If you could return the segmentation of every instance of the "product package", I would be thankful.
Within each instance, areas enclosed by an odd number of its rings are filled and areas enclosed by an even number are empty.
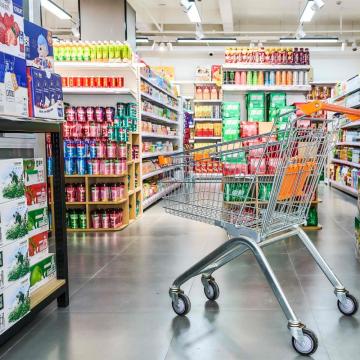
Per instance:
[[[242,121],[240,124],[240,133],[242,138],[249,137],[253,136],[258,135],[259,131],[258,124],[255,122],[248,122]]]
[[[0,113],[9,115],[22,116],[28,116],[28,99],[27,88],[26,65],[25,60],[15,56],[0,52]]]
[[[56,271],[55,254],[46,254],[35,264],[30,267],[30,287],[31,285],[30,292],[32,292],[48,282],[50,280],[56,277]]]
[[[258,108],[265,108],[265,93],[263,92],[250,92],[246,97],[247,109]]]
[[[38,257],[48,253],[48,231],[44,231],[44,232],[38,234],[30,237],[28,242],[29,244],[29,250],[30,264],[32,265],[37,262],[38,262]]]
[[[0,0],[0,52],[2,52],[20,58],[25,59],[24,36],[24,30],[23,7],[23,0]]]
[[[15,241],[5,246],[0,248],[0,289],[6,288],[12,284],[25,276],[29,274],[30,269],[30,265],[28,253],[28,239],[23,239],[25,240]]]
[[[26,62],[27,66],[33,67],[51,72],[54,72],[53,44],[52,36],[52,32],[24,19],[25,46],[25,54]]]
[[[317,226],[318,224],[318,219],[317,208],[315,207],[310,207],[310,209],[308,214],[307,221],[306,222],[307,226]]]
[[[36,158],[34,159],[24,159],[23,161],[24,173],[24,181],[26,186],[32,185],[35,184],[44,183],[45,181],[45,172],[44,159],[42,158]]]
[[[259,122],[258,125],[258,134],[266,134],[271,132],[274,124],[273,122]]]
[[[47,205],[42,207],[31,210],[28,211],[28,224],[29,236],[31,237],[38,234],[48,230],[49,229],[48,214],[48,209]]]
[[[240,103],[238,102],[228,102],[228,101],[222,103],[222,118],[225,119],[237,119],[239,120],[241,115],[240,110]]]
[[[38,205],[45,204],[47,203],[47,185],[44,181],[44,183],[40,183],[26,186],[25,189],[26,198],[27,206],[33,208]]]
[[[199,66],[196,69],[195,81],[211,81],[211,70],[210,66]]]
[[[17,281],[10,286],[0,292],[0,333],[8,329],[30,312],[30,286],[29,275],[28,275]]]
[[[248,121],[251,122],[261,122],[266,121],[265,114],[265,108],[249,108],[248,111]]]
[[[29,115],[33,117],[45,118],[59,120],[64,119],[64,109],[61,77],[62,76],[34,68],[29,67],[27,70],[28,76],[28,86],[29,108]]]
[[[212,65],[211,68],[211,80],[215,82],[217,86],[221,86],[222,82],[222,66],[220,65]]]
[[[271,93],[268,95],[269,99],[268,101],[269,107],[270,108],[278,108],[285,107],[286,105],[286,93],[280,92],[273,92],[275,93]]]
[[[6,202],[13,200],[20,199],[24,199],[24,186],[23,163],[23,159],[5,159],[0,161],[0,204]]]
[[[15,241],[20,241],[29,239],[28,238],[27,207],[24,200],[15,200],[2,204],[0,208],[0,223],[1,237],[0,246],[6,246],[11,243]]]

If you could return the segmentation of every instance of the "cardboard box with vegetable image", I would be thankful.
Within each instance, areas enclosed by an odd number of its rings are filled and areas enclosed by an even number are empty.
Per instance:
[[[11,55],[24,59],[25,57],[24,34],[23,4],[23,0],[0,0],[0,51],[5,53]]]
[[[47,204],[47,185],[45,182],[43,183],[29,185],[25,187],[25,193],[27,205],[30,209],[38,208],[42,206]]]
[[[24,182],[26,186],[28,186],[45,182],[45,174],[44,159],[42,158],[36,158],[34,159],[27,159],[23,160],[24,174]]]
[[[16,241],[27,240],[28,238],[27,206],[24,200],[15,200],[2,204],[0,207],[0,229],[1,237],[0,246],[5,246]]]
[[[23,163],[23,159],[9,159],[5,160],[0,160],[0,203],[8,202],[14,200],[19,200],[24,199],[24,186]]]
[[[45,231],[41,233],[30,237],[28,242],[29,248],[28,250],[30,259],[30,265],[33,265],[39,261],[39,259],[48,254],[48,231]]]
[[[23,278],[0,292],[0,333],[8,329],[30,312],[30,287],[29,274]]]
[[[30,264],[28,252],[28,239],[19,241],[15,241],[12,243],[0,248],[0,289],[6,288],[12,284],[30,273]]]
[[[45,284],[52,279],[56,277],[56,271],[55,254],[46,254],[40,261],[30,267],[30,282],[31,290],[30,288],[31,293],[37,289]]]
[[[49,229],[48,214],[48,209],[47,205],[42,207],[30,210],[29,209],[27,214],[28,220],[28,226],[29,236],[31,237],[38,234],[48,230]]]

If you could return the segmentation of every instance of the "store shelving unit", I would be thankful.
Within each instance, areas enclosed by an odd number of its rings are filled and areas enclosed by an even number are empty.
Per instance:
[[[67,307],[69,303],[68,270],[67,239],[67,235],[65,223],[65,218],[64,177],[63,142],[62,139],[62,127],[60,122],[28,118],[21,118],[0,115],[0,132],[5,133],[51,133],[53,148],[54,168],[53,185],[54,189],[53,196],[51,200],[54,205],[54,212],[53,216],[54,224],[54,234],[57,277],[35,291],[30,296],[30,313],[24,317],[7,330],[0,335],[0,345],[4,344],[8,340],[15,335],[25,326],[35,319],[36,315],[49,304],[56,299],[59,307]]]
[[[180,105],[180,101],[177,96],[173,93],[169,87],[159,85],[152,76],[148,77],[144,75],[140,75],[140,81],[144,82],[141,87],[141,100],[148,102],[153,105],[164,109],[164,112],[169,111],[176,114],[176,120],[172,120],[168,118],[146,111],[142,110],[141,115],[142,121],[150,122],[154,124],[167,126],[172,130],[170,134],[163,134],[158,132],[154,133],[146,131],[141,131],[141,145],[145,141],[154,143],[160,141],[170,141],[173,145],[173,151],[165,151],[143,152],[143,144],[141,147],[141,157],[142,161],[148,161],[152,162],[157,160],[156,158],[160,156],[170,156],[182,151],[182,138],[183,134],[182,121],[182,114]],[[164,177],[169,176],[174,167],[167,167],[158,169],[142,175],[142,180],[149,182],[157,182],[157,177],[160,176]],[[171,187],[161,188],[158,183],[160,190],[153,195],[143,200],[142,206],[144,210],[174,189]],[[159,92],[159,96],[153,95],[155,91]]]
[[[223,65],[223,69],[230,70],[302,70],[306,71],[311,69],[311,65],[297,65],[273,64],[241,63],[226,63],[224,64]]]
[[[358,195],[358,190],[339,181],[337,181],[333,178],[329,178],[328,181],[331,186],[352,196],[357,197]],[[328,102],[333,103],[338,105],[342,105],[347,106],[346,102],[348,97],[357,93],[360,92],[360,88],[356,87],[350,91],[347,91],[340,95],[328,99]],[[334,166],[343,166],[348,167],[351,169],[360,169],[360,163],[352,161],[336,158],[333,157],[330,161]],[[343,151],[347,153],[347,149],[355,148],[356,149],[360,147],[360,142],[354,141],[340,141],[336,143],[336,150]],[[349,122],[341,127],[342,131],[360,131],[360,121]],[[351,107],[358,108],[360,105],[359,103],[352,103]],[[335,171],[331,176],[336,176]],[[329,170],[329,177],[331,177]]]
[[[275,91],[294,92],[301,92],[299,93],[307,92],[311,90],[311,86],[309,85],[280,85],[276,86],[260,85],[238,85],[224,84],[223,87],[223,91],[243,92],[256,91],[260,91],[271,92]]]
[[[103,77],[120,76],[124,78],[125,87],[121,88],[88,88],[80,87],[64,88],[64,100],[72,105],[79,106],[94,106],[94,104],[100,104],[103,106],[113,106],[118,102],[135,102],[138,104],[137,111],[137,118],[138,130],[134,132],[130,132],[127,144],[127,171],[119,175],[75,175],[65,176],[66,182],[71,183],[82,182],[86,188],[86,203],[66,203],[67,207],[72,209],[77,208],[81,208],[85,209],[87,221],[87,228],[83,229],[68,229],[69,232],[90,231],[117,231],[124,228],[136,219],[142,214],[141,199],[142,199],[141,188],[141,170],[140,159],[132,159],[132,146],[135,145],[141,147],[139,131],[141,126],[140,107],[140,76],[139,67],[131,63],[109,62],[57,62],[54,67],[58,73],[63,76],[99,76]],[[90,188],[91,184],[99,182],[105,183],[118,182],[125,184],[125,198],[117,202],[90,202]],[[91,212],[94,210],[111,208],[116,207],[122,209],[123,215],[123,221],[120,227],[108,229],[93,229],[91,226]]]

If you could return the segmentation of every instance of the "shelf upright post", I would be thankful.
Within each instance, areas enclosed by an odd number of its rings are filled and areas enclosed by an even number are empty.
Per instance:
[[[67,234],[65,220],[66,214],[64,190],[65,189],[64,170],[63,137],[63,130],[61,125],[59,132],[53,133],[51,134],[54,153],[54,174],[53,178],[54,198],[54,207],[56,210],[54,214],[55,226],[55,238],[56,256],[57,278],[66,280],[65,287],[65,291],[57,298],[58,306],[61,307],[67,307],[69,303],[68,267],[67,242]]]

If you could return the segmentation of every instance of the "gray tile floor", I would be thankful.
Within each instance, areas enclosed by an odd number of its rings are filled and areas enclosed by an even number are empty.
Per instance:
[[[118,234],[75,234],[69,238],[69,254],[71,305],[66,309],[57,309],[54,304],[47,309],[29,326],[0,350],[1,359],[14,360],[137,359],[225,359],[300,359],[292,350],[284,316],[251,255],[244,255],[215,274],[222,293],[217,303],[205,302],[201,281],[197,277],[184,286],[192,301],[192,310],[187,318],[174,317],[167,293],[173,278],[223,241],[227,238],[221,229],[167,215],[157,204],[145,213],[142,219]],[[337,310],[335,297],[329,284],[296,238],[264,250],[298,316],[319,336],[319,348],[312,359],[360,359],[360,313],[353,318],[344,318]],[[354,258],[353,235],[353,223],[356,210],[354,199],[326,187],[322,191],[322,202],[319,216],[324,227],[323,231],[310,233],[315,244],[353,294],[360,299],[360,263]]]

